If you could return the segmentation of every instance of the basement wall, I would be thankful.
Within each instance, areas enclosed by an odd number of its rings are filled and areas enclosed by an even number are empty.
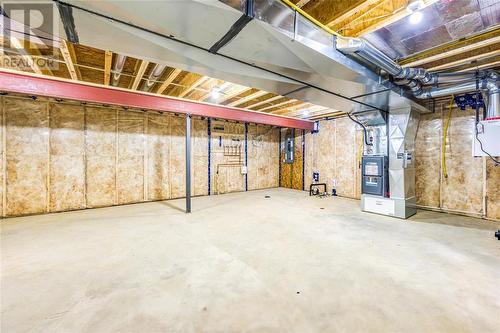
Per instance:
[[[185,117],[177,115],[150,111],[133,111],[120,108],[85,105],[74,102],[61,102],[40,98],[36,100],[19,96],[2,96],[0,100],[2,126],[0,127],[0,211],[3,217],[55,212],[177,198],[185,196]],[[279,130],[269,126],[248,124],[248,190],[278,187],[278,154]],[[218,164],[231,163],[234,158],[244,161],[245,125],[223,121],[225,144],[234,137],[239,138],[242,148],[240,152],[241,157],[225,156],[223,150],[217,149],[219,139],[212,133],[211,174],[211,194],[246,190],[245,176],[241,172],[241,167],[223,168],[217,180],[215,175]],[[197,196],[208,195],[208,119],[192,118],[192,193]]]
[[[453,109],[446,145],[446,164],[449,176],[444,178],[441,156],[443,137],[442,133],[447,116],[447,110],[427,115],[422,114],[415,144],[416,178],[416,190],[417,204],[422,208],[430,209],[496,220],[500,220],[500,167],[495,167],[492,161],[486,158],[472,158],[472,141],[474,137],[474,112]],[[346,117],[331,119],[319,122],[319,133],[305,133],[305,170],[304,174],[305,190],[308,190],[312,180],[312,172],[320,172],[320,182],[326,183],[330,194],[335,179],[337,194],[342,197],[360,199],[361,193],[361,162],[363,142],[363,132]],[[281,157],[282,165],[282,178],[289,173],[290,166],[283,166],[284,154],[284,135],[282,135]],[[302,180],[295,180],[295,184],[282,180],[281,187],[300,189],[295,185]],[[297,160],[292,167],[301,163]]]
[[[281,160],[280,171],[280,186],[287,188],[301,190],[303,189],[303,172],[303,147],[304,149],[303,143],[305,134],[303,130],[291,129],[281,129],[281,133],[280,156]],[[293,163],[285,163],[285,152],[286,138],[289,137],[294,137],[294,158]]]
[[[472,142],[474,138],[474,111],[469,110],[463,111],[453,107],[445,146],[442,145],[444,140],[443,132],[448,116],[448,112],[446,108],[433,114],[421,116],[419,128],[415,145],[416,169],[416,188],[417,204],[423,207],[473,216],[484,217],[495,220],[500,220],[500,167],[495,167],[493,162],[487,158],[472,158]],[[443,164],[441,155],[445,148],[445,159]],[[444,168],[446,164],[448,177],[444,177]]]

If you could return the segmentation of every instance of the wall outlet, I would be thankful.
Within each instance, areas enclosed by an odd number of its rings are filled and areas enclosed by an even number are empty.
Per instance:
[[[242,166],[241,169],[241,174],[246,174],[248,173],[248,169],[247,166]]]

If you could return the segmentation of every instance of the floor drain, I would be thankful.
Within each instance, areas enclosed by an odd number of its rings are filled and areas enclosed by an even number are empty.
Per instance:
[[[265,198],[270,198],[270,196],[268,195],[266,195]]]
[[[324,209],[324,207],[320,207],[320,209]]]

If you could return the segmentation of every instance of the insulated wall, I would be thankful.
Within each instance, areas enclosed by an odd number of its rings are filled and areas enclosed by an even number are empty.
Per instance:
[[[448,109],[440,112],[421,116],[415,144],[416,194],[417,203],[420,207],[500,220],[500,166],[494,166],[493,162],[486,158],[472,158],[472,142],[474,138],[474,112],[453,109],[449,123],[448,133],[445,141],[446,145],[441,145],[444,141],[443,129],[448,119]],[[305,139],[305,186],[307,190],[312,180],[312,172],[319,172],[320,182],[325,182],[330,193],[335,181],[338,196],[360,199],[360,163],[362,155],[363,140],[362,131],[346,117],[319,122],[319,133],[307,133]],[[443,173],[446,164],[447,178]],[[443,148],[445,159],[442,159]],[[290,184],[284,184],[287,188]]]
[[[185,193],[185,118],[174,114],[85,105],[74,102],[58,102],[41,98],[37,100],[20,96],[2,96],[0,100],[1,112],[0,143],[0,209],[2,216],[14,216],[98,207],[183,197]],[[248,124],[247,128],[250,138],[258,137],[256,145],[250,144],[248,158],[248,180],[241,169],[228,171],[219,177],[219,182],[224,184],[222,193],[245,190],[245,179],[250,184],[249,189],[276,187],[278,183],[278,129],[267,126]],[[192,118],[192,195],[208,195],[209,134],[207,119]],[[244,141],[245,124],[224,122],[228,128],[236,128],[240,138]],[[216,186],[212,167],[212,190]],[[215,160],[217,153],[213,152],[210,157]],[[212,135],[212,146],[216,143]]]
[[[327,191],[331,193],[334,186],[339,196],[360,199],[360,163],[362,148],[362,139],[361,132],[357,130],[355,125],[348,118],[344,117],[319,122],[319,132],[314,134],[307,133],[305,143],[305,153],[306,157],[305,166],[305,184],[307,189],[311,183],[313,171],[319,173],[319,183],[327,183]]]
[[[419,128],[415,145],[416,171],[416,190],[417,204],[426,207],[475,216],[480,216],[500,220],[500,199],[499,195],[500,177],[500,166],[494,166],[493,162],[486,158],[472,158],[472,143],[474,139],[474,112],[470,110],[464,111],[453,108],[450,117],[449,110],[445,109],[441,112],[421,116]],[[444,133],[445,125],[449,121],[447,134],[445,139]]]

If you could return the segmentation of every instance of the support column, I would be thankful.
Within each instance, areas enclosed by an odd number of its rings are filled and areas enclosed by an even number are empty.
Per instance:
[[[186,137],[185,145],[186,159],[186,180],[185,184],[186,198],[186,213],[191,213],[191,115],[187,114],[186,117],[186,129],[185,133]]]

